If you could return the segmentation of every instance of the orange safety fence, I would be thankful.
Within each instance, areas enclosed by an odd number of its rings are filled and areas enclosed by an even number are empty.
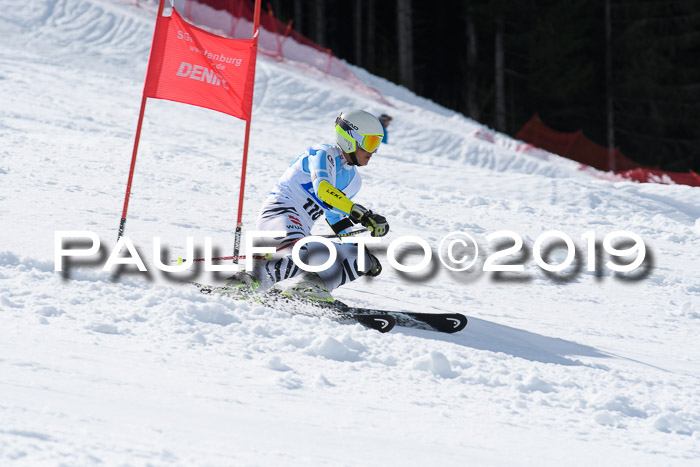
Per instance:
[[[664,171],[649,169],[640,168],[631,170],[616,172],[617,175],[639,182],[647,183],[680,184],[687,185],[696,187],[700,187],[700,175],[692,171],[685,173]]]
[[[569,133],[559,132],[549,127],[535,114],[516,135],[517,139],[548,151],[568,158],[603,171],[610,171],[610,154],[608,148],[600,145],[587,138],[581,130]],[[671,184],[675,183],[693,186],[700,186],[700,177],[692,171],[688,173],[669,172],[651,169],[641,166],[625,156],[620,152],[619,148],[615,148],[613,153],[615,174],[635,181],[642,182]]]

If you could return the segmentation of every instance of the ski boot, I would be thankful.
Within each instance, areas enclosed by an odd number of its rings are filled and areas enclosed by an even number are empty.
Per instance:
[[[224,286],[213,288],[211,292],[245,299],[257,292],[260,286],[259,282],[255,276],[246,271],[240,271],[226,279],[226,282]]]
[[[284,289],[281,293],[287,297],[298,298],[320,302],[333,302],[334,300],[324,282],[317,273],[307,272],[298,280]]]

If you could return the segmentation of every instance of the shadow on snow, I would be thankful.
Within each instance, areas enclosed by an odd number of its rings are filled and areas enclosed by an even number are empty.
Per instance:
[[[413,329],[397,327],[394,332],[440,340],[475,349],[501,353],[531,361],[571,366],[585,364],[577,360],[570,358],[576,356],[602,358],[606,358],[610,356],[599,351],[593,347],[558,338],[550,337],[476,318],[468,317],[469,322],[466,328],[459,333],[451,335]]]

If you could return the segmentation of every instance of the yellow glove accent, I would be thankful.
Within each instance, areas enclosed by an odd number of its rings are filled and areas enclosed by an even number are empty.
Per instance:
[[[318,196],[324,203],[349,215],[354,203],[340,190],[331,185],[328,181],[324,180],[319,183],[318,192]]]

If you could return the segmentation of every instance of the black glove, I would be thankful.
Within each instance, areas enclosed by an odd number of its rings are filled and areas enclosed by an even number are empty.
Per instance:
[[[358,204],[354,204],[351,209],[350,216],[353,221],[362,225],[368,229],[373,237],[380,237],[386,235],[389,230],[389,225],[385,217],[374,213],[371,211]]]

